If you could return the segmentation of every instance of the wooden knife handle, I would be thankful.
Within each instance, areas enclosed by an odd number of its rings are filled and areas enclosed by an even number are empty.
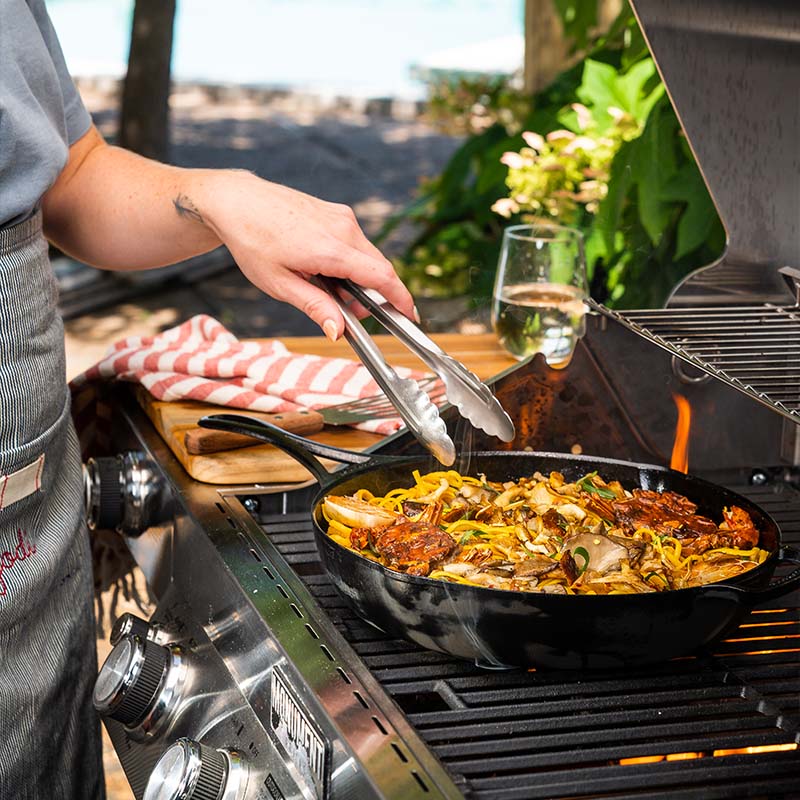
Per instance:
[[[258,441],[251,437],[212,429],[195,428],[186,431],[184,441],[187,452],[193,456],[258,445]],[[235,410],[235,412],[262,419],[284,430],[301,435],[308,435],[321,431],[324,425],[323,417],[318,412],[311,410],[269,414]]]

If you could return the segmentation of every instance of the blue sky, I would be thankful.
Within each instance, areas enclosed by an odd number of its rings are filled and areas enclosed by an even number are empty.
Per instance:
[[[420,96],[423,88],[409,77],[409,67],[436,52],[518,34],[522,31],[522,0],[327,0],[179,0],[172,68],[176,79],[286,86],[305,90],[371,96]],[[48,0],[48,7],[62,43],[68,65],[76,76],[122,74],[127,56],[132,0]]]

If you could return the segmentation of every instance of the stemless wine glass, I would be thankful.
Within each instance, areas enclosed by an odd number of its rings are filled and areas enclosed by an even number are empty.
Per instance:
[[[501,344],[517,359],[521,360],[541,352],[549,365],[555,368],[565,367],[571,359],[576,342],[585,332],[585,299],[588,295],[582,234],[576,229],[557,225],[534,224],[509,226],[504,232],[493,294],[492,323]]]

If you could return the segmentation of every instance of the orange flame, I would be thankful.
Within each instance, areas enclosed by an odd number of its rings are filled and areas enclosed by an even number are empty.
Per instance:
[[[678,394],[673,394],[673,399],[676,405],[678,412],[675,435],[670,464],[670,468],[684,473],[688,473],[689,462],[688,451],[691,420],[691,406],[686,398]]]
[[[722,749],[713,751],[713,756],[722,756],[742,754],[754,754],[772,752],[798,750],[798,743],[786,743],[781,744],[754,746],[732,749]]]
[[[678,753],[668,754],[666,757],[666,761],[691,760],[703,758],[707,754],[700,752],[685,752],[683,753]]]
[[[772,752],[799,750],[798,743],[783,743],[779,744],[750,746],[734,749],[718,749],[711,752],[695,752],[675,753],[663,755],[653,755],[619,759],[617,763],[621,765],[629,765],[653,763],[664,761],[690,760],[710,757],[721,757],[730,755],[749,754],[758,754]]]

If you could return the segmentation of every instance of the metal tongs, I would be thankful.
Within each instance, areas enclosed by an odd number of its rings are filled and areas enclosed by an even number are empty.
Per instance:
[[[465,367],[446,353],[376,291],[362,288],[348,280],[317,276],[317,282],[337,302],[345,321],[345,337],[364,365],[392,403],[410,431],[443,465],[450,466],[455,462],[456,449],[436,406],[414,380],[401,378],[386,361],[378,348],[341,296],[341,290],[346,291],[366,308],[378,322],[430,367],[443,381],[448,401],[474,426],[506,442],[513,440],[515,433],[514,424],[487,386]]]

